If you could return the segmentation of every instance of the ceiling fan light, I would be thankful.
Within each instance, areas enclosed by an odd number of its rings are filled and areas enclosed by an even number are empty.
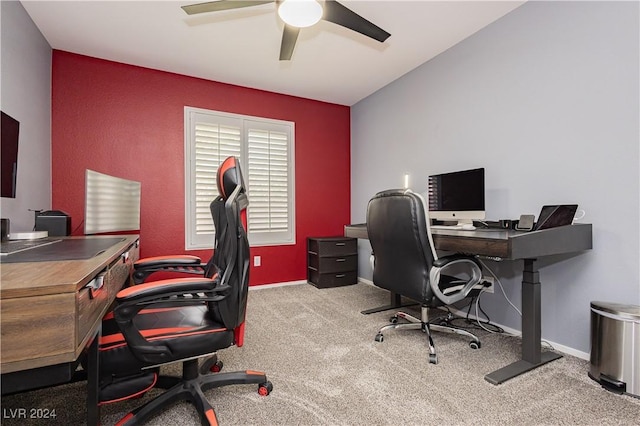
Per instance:
[[[286,24],[300,28],[308,27],[315,24],[322,18],[323,10],[319,2],[315,0],[284,0],[280,5],[278,9],[278,13],[280,17]]]

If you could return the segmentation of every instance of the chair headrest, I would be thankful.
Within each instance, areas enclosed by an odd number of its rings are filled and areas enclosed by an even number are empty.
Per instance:
[[[230,156],[219,166],[217,173],[217,185],[219,194],[226,200],[238,186],[242,187],[240,193],[244,193],[245,189],[244,182],[238,159],[234,156]]]

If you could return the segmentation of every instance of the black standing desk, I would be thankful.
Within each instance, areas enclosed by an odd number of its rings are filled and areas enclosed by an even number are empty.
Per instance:
[[[497,260],[524,260],[521,301],[522,311],[522,355],[520,360],[486,375],[484,379],[496,385],[563,356],[553,351],[541,352],[541,285],[536,261],[539,257],[584,251],[592,248],[592,224],[576,224],[554,228],[529,232],[509,230],[477,230],[473,231],[432,229],[434,244],[437,250],[474,254]],[[364,239],[368,238],[366,224],[345,225],[344,232],[345,236]],[[392,294],[391,304],[399,305],[399,297]]]

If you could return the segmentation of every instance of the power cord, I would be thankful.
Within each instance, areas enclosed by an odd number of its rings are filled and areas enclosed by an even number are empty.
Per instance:
[[[71,235],[74,235],[79,228],[80,230],[80,228],[84,223],[84,218],[76,227],[71,233]]]
[[[505,299],[514,309],[521,316],[523,315],[522,314],[520,310],[512,303],[508,297],[500,280],[496,275],[482,260],[483,259],[478,258],[478,260],[485,269],[489,271],[490,275],[494,278],[495,281],[499,286]]]
[[[467,315],[467,319],[470,316],[471,306],[475,305],[475,321],[480,328],[491,333],[495,333],[500,334],[504,333],[504,329],[492,323],[488,315],[482,308],[480,302],[481,295],[486,292],[486,288],[483,288],[475,299],[471,301]],[[481,321],[479,313],[480,311],[487,320]],[[487,327],[493,328],[489,330]]]
[[[504,329],[491,323],[490,324],[490,319],[484,310],[483,311],[480,305],[480,298],[482,294],[486,292],[486,288],[483,288],[478,295],[475,300],[475,320],[479,327],[484,330],[491,333],[504,333]],[[480,311],[486,319],[486,321],[480,321]],[[497,330],[490,330],[484,326],[487,325],[495,328]]]
[[[450,323],[457,328],[464,329],[482,329],[494,333],[503,333],[505,330],[491,322],[487,314],[482,309],[480,305],[479,308],[487,320],[481,321],[477,315],[475,319],[470,318],[471,314],[471,309],[476,302],[476,298],[474,297],[466,304],[462,306],[456,306],[457,310],[462,311],[467,308],[466,316],[464,317],[454,315],[448,307],[446,307],[448,315],[434,319],[433,322],[440,321],[445,321]],[[459,322],[463,322],[463,325],[460,325]]]

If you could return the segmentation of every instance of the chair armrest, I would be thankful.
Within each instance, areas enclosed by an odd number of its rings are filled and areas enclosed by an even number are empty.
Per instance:
[[[226,285],[220,285],[219,275],[215,274],[213,278],[182,278],[157,281],[130,287],[120,291],[116,297],[116,306],[113,311],[115,320],[131,351],[140,360],[149,364],[162,363],[171,359],[171,350],[165,343],[146,340],[134,323],[134,319],[141,310],[156,307],[164,307],[198,305],[222,300],[227,297],[231,287]]]
[[[458,253],[453,254],[441,257],[434,261],[433,266],[440,267],[438,268],[443,268],[455,261],[470,261],[476,264],[481,269],[481,264],[477,257],[472,255],[469,255]]]
[[[168,255],[164,256],[158,256],[140,259],[134,263],[134,268],[137,269],[139,268],[156,267],[162,266],[166,264],[171,264],[187,266],[188,265],[196,265],[201,263],[201,258],[197,256],[189,255]]]
[[[154,273],[163,271],[168,272],[175,272],[188,274],[203,275],[206,264],[203,264],[200,257],[191,255],[170,255],[166,256],[158,256],[140,259],[134,263],[133,268],[132,277],[134,284],[140,284],[146,281],[149,276]]]
[[[116,296],[117,303],[136,301],[156,297],[161,297],[165,298],[171,295],[201,293],[214,291],[219,292],[219,288],[215,288],[218,284],[217,280],[206,278],[177,278],[157,281],[129,287],[118,292]]]
[[[482,280],[482,273],[481,264],[475,256],[460,254],[453,254],[438,259],[434,262],[429,275],[431,288],[435,295],[443,302],[448,305],[459,301],[467,297],[471,290]],[[462,265],[467,267],[471,277],[467,280],[462,288],[447,295],[442,292],[439,285],[441,273],[448,268],[456,265]]]

